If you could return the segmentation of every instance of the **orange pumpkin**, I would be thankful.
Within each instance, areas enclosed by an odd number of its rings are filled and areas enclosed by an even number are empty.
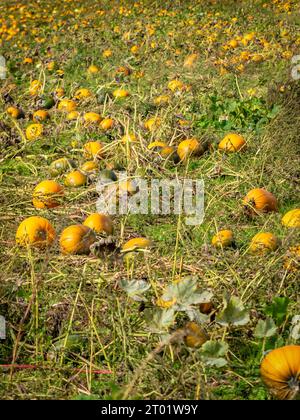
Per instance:
[[[92,96],[92,92],[89,89],[85,88],[81,88],[77,90],[76,91],[74,97],[75,99],[80,100],[90,98]]]
[[[111,218],[107,215],[99,213],[94,213],[87,217],[87,218],[82,225],[87,226],[93,230],[98,233],[105,232],[108,234],[112,234],[113,230],[113,224]]]
[[[294,246],[290,248],[289,249],[287,255],[284,260],[284,267],[287,271],[292,272],[296,272],[300,270],[300,245],[296,246]]]
[[[78,224],[79,225],[72,225],[64,229],[59,239],[61,251],[64,254],[78,254],[76,255],[84,254],[88,254],[90,251],[90,247],[96,240],[95,234],[92,229],[86,226]]]
[[[219,144],[218,146],[219,150],[221,150],[227,152],[236,152],[243,149],[245,147],[246,143],[244,138],[240,135],[231,133],[231,134],[226,135]]]
[[[150,150],[156,151],[157,152],[166,147],[168,147],[168,145],[164,142],[159,141],[155,141],[153,142],[152,142],[146,147]]]
[[[77,187],[79,187],[85,185],[87,182],[87,176],[80,171],[78,169],[67,174],[65,178],[65,182],[64,182],[66,186]]]
[[[222,230],[217,233],[217,234],[213,236],[212,241],[212,245],[218,248],[223,248],[231,246],[234,242],[233,232],[230,230]]]
[[[106,131],[107,130],[111,129],[112,128],[114,124],[114,120],[110,118],[107,118],[103,119],[100,123],[100,127],[101,129]]]
[[[262,188],[257,188],[249,191],[243,200],[243,204],[251,213],[264,212],[278,211],[278,205],[277,200],[273,194]]]
[[[135,135],[131,133],[129,133],[125,135],[121,138],[122,143],[126,144],[128,143],[132,143],[137,141],[137,139]]]
[[[129,91],[128,91],[125,89],[117,89],[113,91],[113,96],[117,99],[128,97],[130,95]]]
[[[91,142],[87,142],[84,146],[84,153],[87,158],[94,158],[102,157],[103,153],[103,147],[104,147],[102,143],[98,141],[89,141]]]
[[[30,124],[26,129],[26,138],[31,141],[35,140],[41,137],[43,134],[44,129],[42,124],[36,123],[38,124]]]
[[[185,88],[185,85],[179,80],[176,79],[171,81],[168,84],[168,90],[169,88],[172,92],[181,91]]]
[[[166,95],[161,95],[157,97],[153,99],[153,101],[155,105],[164,105],[170,102],[170,96]]]
[[[275,251],[278,246],[278,240],[275,235],[269,232],[263,232],[256,234],[252,239],[249,248],[249,249],[252,253],[261,254],[266,254],[264,253]]]
[[[192,155],[194,156],[198,156],[202,154],[203,154],[204,150],[202,146],[199,141],[195,138],[190,138],[192,139],[187,139],[183,141],[178,145],[177,152],[181,161],[185,160],[186,159]]]
[[[58,106],[58,110],[59,110],[70,113],[71,111],[75,111],[77,107],[77,105],[75,101],[68,99],[63,99],[59,102]]]
[[[122,247],[122,250],[125,251],[133,251],[141,248],[142,249],[150,247],[152,244],[151,240],[148,239],[143,237],[139,237],[128,240]]]
[[[11,106],[7,108],[6,111],[12,118],[16,119],[23,118],[24,116],[24,114],[21,109],[18,108],[13,106]]]
[[[41,110],[43,109],[39,110],[38,109],[35,113],[34,111],[33,118],[32,116],[34,122],[44,121],[50,118],[50,117],[49,113],[45,110]]]
[[[153,117],[149,119],[143,124],[148,131],[152,131],[158,128],[161,124],[161,119],[158,117]]]
[[[92,172],[98,170],[98,166],[97,162],[93,161],[88,161],[84,163],[80,168],[81,171],[87,173]]]
[[[85,113],[83,117],[84,121],[87,125],[95,123],[96,124],[100,123],[102,121],[102,117],[97,113],[93,112],[87,112],[89,113]]]
[[[260,369],[261,376],[263,381],[267,386],[275,397],[282,400],[287,400],[296,398],[299,394],[300,390],[300,345],[289,345],[273,350],[265,356],[261,364]]]
[[[125,66],[121,66],[116,69],[116,74],[124,74],[122,75],[127,76],[131,74],[131,69]]]
[[[185,332],[184,341],[187,346],[193,348],[201,347],[209,338],[205,331],[196,323],[194,322],[188,322],[185,327]]]
[[[30,84],[29,92],[31,96],[35,96],[42,92],[43,84],[38,80],[33,80]]]
[[[56,236],[54,228],[48,220],[42,217],[36,216],[32,216],[22,221],[17,230],[16,235],[16,244],[23,246],[32,246],[42,248],[49,246],[52,244]]]
[[[94,65],[90,65],[87,70],[88,74],[95,74],[99,72],[100,70],[98,66]]]
[[[35,188],[33,194],[33,204],[35,208],[41,209],[48,208],[52,208],[56,207],[60,205],[61,198],[63,195],[63,189],[60,184],[55,181],[51,180],[46,180],[39,183]]]
[[[78,111],[72,111],[68,113],[66,117],[66,118],[68,121],[77,120],[79,118],[80,114]]]
[[[283,216],[282,220],[282,224],[287,227],[292,228],[300,228],[300,209],[294,209],[289,211]]]

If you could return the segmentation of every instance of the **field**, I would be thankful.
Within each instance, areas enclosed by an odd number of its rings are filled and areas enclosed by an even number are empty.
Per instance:
[[[2,0],[0,7],[0,59],[5,65],[5,74],[0,80],[0,314],[6,320],[6,337],[0,335],[0,399],[108,399],[265,400],[277,398],[292,399],[299,390],[300,354],[300,209],[300,90],[300,14],[298,0],[205,1],[54,0],[26,1]],[[139,192],[135,183],[138,177],[147,180],[204,180],[204,218],[202,224],[188,225],[184,214],[117,214],[111,216],[112,223],[96,232],[86,226],[83,237],[63,240],[59,236],[69,225],[81,225],[89,215],[97,212],[97,181],[126,192],[133,198]],[[294,344],[296,375],[283,392],[275,383],[265,385],[259,367],[267,351]],[[31,216],[39,216],[50,222],[56,234],[38,218],[34,240],[16,233],[20,223]],[[60,188],[43,196],[34,188],[44,180],[52,180]],[[264,197],[253,196],[247,203],[243,199],[252,189],[263,189]],[[129,179],[121,185],[114,179],[126,170]],[[223,147],[219,143],[228,134],[238,134]],[[251,238],[260,233],[266,233],[256,245]],[[296,212],[282,220],[284,215],[292,210]],[[126,244],[132,238],[147,238]],[[261,209],[256,202],[265,200]],[[231,146],[235,140],[243,146]],[[186,138],[191,140],[177,148]]]

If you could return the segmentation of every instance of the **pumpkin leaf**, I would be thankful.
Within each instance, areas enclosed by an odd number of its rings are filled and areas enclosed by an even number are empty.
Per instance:
[[[228,352],[228,344],[224,342],[210,340],[204,343],[201,348],[201,357],[204,363],[209,366],[222,367],[226,365],[227,361],[224,357]]]
[[[296,315],[292,318],[291,325],[290,334],[290,338],[297,341],[300,340],[300,315]]]
[[[167,329],[174,323],[175,316],[175,312],[173,308],[166,309],[162,309],[158,308],[153,311],[146,311],[145,309],[145,315],[146,321],[151,332],[161,334],[165,334]]]
[[[277,328],[273,319],[272,318],[268,318],[265,320],[259,320],[257,324],[254,332],[254,336],[258,338],[266,338],[271,337],[275,335],[277,331]]]
[[[285,297],[275,297],[270,305],[267,305],[265,309],[265,313],[266,315],[271,317],[274,319],[277,326],[281,326],[286,319],[287,316],[288,306],[290,302],[289,298]]]
[[[239,298],[235,296],[227,296],[223,298],[224,307],[222,311],[216,318],[216,322],[220,324],[225,326],[232,325],[240,326],[245,325],[249,322],[249,313]]]
[[[143,301],[147,300],[146,298],[142,296],[151,286],[147,281],[143,280],[137,280],[133,279],[133,280],[122,279],[119,284],[122,289],[126,292],[127,292],[128,296],[137,301]]]

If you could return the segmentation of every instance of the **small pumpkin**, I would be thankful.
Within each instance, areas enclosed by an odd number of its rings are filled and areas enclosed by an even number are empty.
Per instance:
[[[127,133],[129,134],[125,134],[121,139],[121,142],[124,143],[124,144],[137,142],[137,140],[136,136],[132,133]]]
[[[243,200],[243,205],[253,214],[261,212],[270,212],[274,211],[274,212],[278,211],[278,205],[276,197],[273,194],[262,188],[257,188],[249,191]]]
[[[152,142],[146,147],[150,150],[157,152],[168,146],[165,142],[159,141],[156,141]]]
[[[100,70],[98,66],[92,64],[92,65],[89,66],[87,70],[88,74],[90,74],[90,75],[99,73]]]
[[[103,119],[100,123],[100,128],[105,131],[111,129],[114,125],[114,120],[110,118],[107,118]]]
[[[246,142],[243,136],[236,134],[232,133],[227,135],[221,140],[221,141],[218,146],[219,150],[226,152],[230,152],[231,153],[236,152],[241,150],[245,147],[246,143]]]
[[[300,209],[295,209],[288,211],[282,218],[282,224],[287,227],[292,228],[300,228]]]
[[[224,248],[232,246],[234,242],[234,238],[233,233],[231,230],[222,230],[217,233],[217,234],[213,236],[212,241],[212,245],[216,247],[217,248]]]
[[[113,91],[113,94],[114,98],[118,99],[128,97],[130,95],[129,91],[128,91],[125,89],[117,89]]]
[[[264,358],[260,367],[260,373],[263,381],[273,395],[280,400],[286,400],[295,399],[300,393],[300,345],[289,345],[287,346],[281,347],[271,351]]]
[[[101,122],[102,121],[102,117],[97,113],[93,112],[88,112],[83,115],[83,119],[86,124],[93,124],[93,123],[97,124]]]
[[[80,117],[80,113],[77,111],[72,111],[68,113],[66,117],[67,120],[70,121],[76,120]]]
[[[50,172],[52,176],[56,176],[61,174],[65,172],[73,167],[74,167],[74,162],[64,157],[62,158],[60,158],[54,161],[50,164]]]
[[[116,74],[123,74],[125,76],[129,76],[131,73],[131,69],[125,66],[121,66],[116,69]]]
[[[74,97],[75,99],[80,100],[90,98],[92,96],[92,92],[89,89],[85,88],[81,88],[77,90],[76,91]]]
[[[50,246],[53,242],[55,238],[56,234],[54,229],[51,223],[46,219],[42,217],[36,216],[32,216],[22,221],[19,226],[16,233],[16,243],[21,246],[32,246],[42,248]]]
[[[99,158],[103,156],[103,147],[104,147],[102,143],[98,141],[91,141],[84,144],[84,155],[88,158]]]
[[[55,181],[51,180],[46,180],[39,183],[35,188],[33,192],[33,204],[35,208],[41,209],[48,208],[52,208],[56,207],[60,205],[61,199],[64,193],[61,185]]]
[[[264,254],[270,252],[275,251],[278,246],[278,241],[277,237],[273,234],[269,232],[261,232],[257,234],[252,238],[249,248],[250,252],[258,254]]]
[[[111,218],[107,215],[99,213],[94,213],[89,216],[86,219],[83,223],[84,226],[87,226],[93,230],[97,233],[101,233],[104,232],[110,235],[113,231],[113,224]]]
[[[77,107],[77,106],[76,102],[70,99],[62,99],[58,104],[58,110],[70,113],[71,111],[75,111]]]
[[[168,84],[168,89],[172,91],[172,92],[181,91],[185,88],[185,86],[182,81],[181,81],[177,79],[170,81]]]
[[[22,110],[14,106],[11,106],[6,109],[7,114],[9,114],[12,118],[17,119],[24,118],[24,114]]]
[[[30,83],[29,92],[31,96],[35,96],[42,92],[43,84],[38,80],[34,80]]]
[[[158,106],[160,105],[164,105],[169,103],[170,101],[170,96],[166,95],[161,95],[159,96],[155,98],[154,97],[153,103]]]
[[[87,173],[93,172],[97,170],[98,170],[98,166],[97,162],[93,161],[86,161],[80,168],[81,171]]]
[[[50,118],[50,117],[49,113],[45,110],[44,109],[40,109],[40,110],[35,111],[32,117],[33,121],[37,122],[44,121],[45,121]]]
[[[119,189],[118,192],[119,196],[120,196],[126,192],[127,192],[128,195],[133,195],[139,191],[139,188],[134,180],[120,180],[118,185]]]
[[[194,156],[198,156],[204,153],[204,150],[200,142],[195,138],[190,138],[192,139],[187,139],[183,141],[178,145],[177,152],[180,159],[182,161],[193,155]]]
[[[109,49],[107,49],[103,51],[102,55],[104,58],[108,58],[112,56],[112,51]]]
[[[148,248],[152,245],[152,241],[146,238],[142,237],[137,237],[129,240],[122,246],[122,251],[134,251],[140,249],[144,249]]]
[[[174,162],[175,163],[179,163],[180,161],[180,159],[176,150],[173,146],[167,146],[160,149],[159,154],[163,159],[168,159]]]
[[[30,124],[26,129],[26,138],[31,141],[35,140],[41,137],[42,137],[44,129],[42,124],[38,123],[34,123],[36,124]]]
[[[161,119],[158,117],[153,117],[149,119],[144,123],[145,128],[150,132],[158,128],[161,124]]]
[[[94,231],[87,226],[82,225],[78,224],[79,225],[72,225],[64,229],[59,239],[61,251],[64,254],[71,254],[75,255],[88,254],[90,251],[90,246],[96,241],[96,237]]]
[[[53,94],[56,99],[63,98],[65,94],[65,89],[61,87],[59,87],[55,89],[53,93]]]
[[[77,187],[79,187],[85,185],[87,182],[87,176],[80,171],[78,169],[67,174],[64,182],[66,186]]]
[[[197,348],[202,346],[205,342],[209,340],[209,338],[205,331],[196,323],[194,322],[189,322],[185,325],[184,332],[185,332],[184,339],[185,344],[189,347],[193,348]]]

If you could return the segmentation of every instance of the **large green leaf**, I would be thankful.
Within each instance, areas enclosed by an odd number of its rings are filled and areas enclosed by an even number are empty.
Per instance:
[[[254,332],[254,336],[258,338],[266,338],[271,337],[275,335],[277,331],[277,328],[273,319],[272,318],[268,318],[265,320],[259,320],[257,324]]]
[[[224,297],[223,301],[224,303],[224,307],[221,313],[216,317],[216,321],[220,324],[225,326],[234,325],[239,326],[246,325],[249,321],[249,313],[248,311],[238,297],[234,296],[229,297]]]

